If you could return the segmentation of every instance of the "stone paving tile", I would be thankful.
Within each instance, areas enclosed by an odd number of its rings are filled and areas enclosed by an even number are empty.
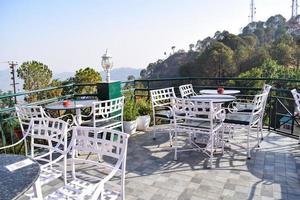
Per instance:
[[[265,136],[260,149],[253,149],[251,153],[253,159],[247,160],[244,147],[246,138],[242,131],[234,136],[234,141],[230,144],[225,144],[231,148],[225,148],[225,152],[223,156],[219,155],[215,157],[212,169],[207,168],[208,161],[207,157],[200,152],[179,152],[177,161],[173,160],[174,153],[168,142],[168,135],[162,129],[157,135],[157,140],[153,141],[151,130],[145,133],[140,132],[130,137],[128,146],[126,182],[126,200],[199,200],[220,199],[224,200],[229,199],[235,200],[242,199],[257,199],[261,200],[278,199],[300,200],[300,148],[296,140],[272,133],[264,132]],[[62,180],[58,180],[43,187],[43,193],[49,193],[62,184]],[[181,143],[184,144],[184,136],[182,135]],[[251,137],[253,142],[255,143],[255,137]],[[26,200],[26,197],[22,197],[21,200]],[[112,184],[117,183],[116,179]]]

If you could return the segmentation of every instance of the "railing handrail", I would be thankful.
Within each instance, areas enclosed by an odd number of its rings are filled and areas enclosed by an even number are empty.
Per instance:
[[[148,82],[159,81],[163,81],[180,80],[217,80],[246,80],[244,81],[250,80],[254,80],[252,81],[259,80],[277,81],[290,82],[300,82],[300,80],[296,79],[275,78],[259,77],[243,78],[235,77],[176,77],[172,78],[165,78],[147,79],[137,79],[134,81],[139,82],[145,82],[150,81]]]
[[[1,94],[0,99],[3,99],[13,97],[22,96],[35,93],[49,91],[57,89],[60,89],[68,87],[74,86],[74,83],[70,83],[70,84],[63,85],[61,86],[57,86],[49,87],[41,89],[36,90],[28,91],[21,92],[8,94],[2,95]]]

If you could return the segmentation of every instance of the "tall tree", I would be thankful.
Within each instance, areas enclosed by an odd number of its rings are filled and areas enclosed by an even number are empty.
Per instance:
[[[27,61],[26,63],[25,61],[17,71],[17,73],[18,77],[24,80],[23,89],[28,91],[40,89],[47,87],[48,87],[51,81],[52,77],[52,72],[47,65],[37,61]],[[45,93],[41,93],[38,96],[37,94],[29,95],[28,97],[24,97],[27,102],[33,102],[44,97]]]
[[[102,79],[100,73],[93,69],[94,68],[85,67],[87,68],[82,68],[77,71],[73,79],[75,83],[96,83],[101,82]],[[77,92],[81,94],[86,93],[94,93],[96,92],[96,88],[95,87],[87,86],[82,86],[77,89]]]

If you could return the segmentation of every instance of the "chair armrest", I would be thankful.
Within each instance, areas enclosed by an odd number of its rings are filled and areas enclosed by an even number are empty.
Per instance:
[[[92,200],[97,200],[101,193],[102,192],[104,191],[104,184],[110,180],[110,179],[114,177],[114,175],[118,172],[121,165],[121,159],[114,167],[110,173],[96,185],[96,189],[91,199]]]
[[[7,146],[0,147],[0,150],[2,150],[14,147],[15,146],[16,146],[25,140],[27,136],[27,133],[22,139],[15,143]]]

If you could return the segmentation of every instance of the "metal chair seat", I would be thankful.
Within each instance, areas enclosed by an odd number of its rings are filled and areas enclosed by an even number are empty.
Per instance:
[[[170,110],[164,110],[160,111],[159,110],[156,114],[155,112],[155,117],[164,118],[169,119],[173,119],[173,112]]]
[[[235,113],[229,113],[227,114],[225,119],[224,121],[225,123],[234,124],[245,125],[249,125],[251,121],[251,113],[244,113],[239,112]],[[254,120],[255,122],[258,118],[258,116],[254,116],[253,122]]]

